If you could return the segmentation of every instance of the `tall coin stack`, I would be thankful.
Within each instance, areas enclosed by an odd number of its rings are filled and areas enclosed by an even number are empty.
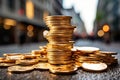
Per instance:
[[[71,18],[73,17],[67,16],[48,16],[45,18],[45,22],[46,24],[49,28],[50,29],[48,33],[45,38],[47,39],[49,43],[47,45],[47,55],[48,61],[50,64],[49,70],[53,73],[67,73],[72,72],[76,70],[76,68],[72,59],[72,56],[71,49],[73,46],[72,36],[74,28],[76,27],[74,26],[72,26],[71,23]]]

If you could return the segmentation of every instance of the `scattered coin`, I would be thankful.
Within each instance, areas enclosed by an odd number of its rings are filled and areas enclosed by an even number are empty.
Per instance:
[[[90,61],[82,63],[82,68],[88,71],[103,71],[107,69],[107,64],[101,62],[95,61]]]

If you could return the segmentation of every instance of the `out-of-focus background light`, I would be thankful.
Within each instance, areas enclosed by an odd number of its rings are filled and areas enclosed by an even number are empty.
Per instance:
[[[16,25],[16,21],[11,19],[5,19],[4,21],[4,25],[16,26],[14,25]]]
[[[99,37],[103,37],[104,35],[104,31],[103,30],[99,30],[97,34]]]
[[[103,31],[106,32],[108,32],[110,29],[109,25],[104,25],[103,27]]]
[[[44,42],[48,41],[44,38],[43,33],[44,30],[49,30],[44,20],[46,16],[57,15],[63,15],[70,16],[72,17],[71,21],[71,25],[76,26],[76,27],[73,34],[73,39],[74,41],[81,40],[90,40],[95,41],[93,40],[98,40],[102,42],[105,42],[109,40],[111,42],[120,41],[120,31],[120,0],[74,0],[0,0],[0,34],[1,38],[0,41],[0,45],[7,44],[20,44],[36,42]]]
[[[34,29],[35,28],[31,25],[28,25],[27,28],[28,31],[33,31]]]
[[[31,0],[27,0],[26,5],[26,16],[30,19],[34,18],[34,6]]]

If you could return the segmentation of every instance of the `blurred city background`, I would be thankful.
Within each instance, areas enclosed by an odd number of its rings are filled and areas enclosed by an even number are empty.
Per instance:
[[[106,45],[108,49],[109,46],[111,50],[116,47],[118,50],[120,46],[120,0],[92,0],[94,1],[88,0],[39,0],[0,0],[0,53],[7,52],[19,52],[27,47],[33,46],[25,51],[27,51],[31,49],[34,49],[41,45],[41,44],[44,45],[48,42],[47,41],[43,36],[43,31],[47,29],[48,29],[45,23],[44,22],[44,17],[48,16],[49,15],[63,15],[72,16],[71,24],[76,26],[76,28],[74,31],[73,36],[73,40],[76,40],[75,45],[82,46],[95,46],[104,49]],[[20,46],[25,45],[22,47]],[[92,14],[90,13],[93,12]]]

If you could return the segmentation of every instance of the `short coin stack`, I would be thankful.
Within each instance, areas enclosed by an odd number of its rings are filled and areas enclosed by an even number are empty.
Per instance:
[[[107,64],[107,65],[111,65],[115,63],[117,63],[117,58],[116,60],[115,55],[118,53],[114,52],[102,51],[99,50],[99,48],[93,47],[75,47],[74,49],[77,49],[75,51],[73,50],[73,56],[76,62],[76,64],[78,67],[82,67],[82,64],[87,62],[88,63],[93,63],[91,62],[96,63],[97,63],[101,62]]]
[[[73,47],[73,43],[72,38],[73,31],[75,27],[73,26],[71,26],[71,17],[69,16],[47,16],[45,19],[45,21],[50,30],[45,37],[49,42],[47,45],[47,53],[48,61],[50,64],[50,70],[52,73],[67,72],[71,72],[76,70],[74,69],[76,69],[73,61],[72,58],[71,48]]]

